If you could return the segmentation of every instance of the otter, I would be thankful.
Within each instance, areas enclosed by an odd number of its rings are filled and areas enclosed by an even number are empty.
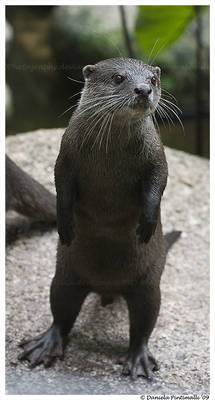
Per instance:
[[[85,83],[79,103],[62,138],[60,150],[55,167],[55,180],[57,196],[57,224],[59,236],[57,251],[56,272],[51,284],[50,299],[53,322],[50,328],[40,336],[20,343],[24,350],[18,358],[29,360],[31,368],[42,363],[48,368],[56,357],[62,357],[68,335],[80,310],[85,297],[92,291],[100,294],[104,305],[111,301],[115,295],[122,295],[128,304],[130,327],[130,337],[129,348],[123,362],[123,374],[135,378],[140,375],[152,380],[153,372],[158,370],[158,363],[148,348],[148,342],[158,316],[160,304],[160,281],[166,258],[166,247],[161,225],[160,206],[161,200],[167,181],[168,169],[162,142],[153,122],[153,115],[161,97],[160,68],[148,65],[139,60],[126,58],[106,59],[83,68]]]

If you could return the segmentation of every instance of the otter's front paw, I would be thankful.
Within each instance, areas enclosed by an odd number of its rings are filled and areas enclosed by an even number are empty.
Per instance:
[[[154,233],[156,229],[157,223],[157,218],[151,219],[148,218],[143,215],[140,218],[139,225],[136,231],[136,232],[139,237],[139,242],[141,243],[146,242],[144,243],[148,243]]]
[[[72,242],[75,237],[75,234],[72,225],[68,220],[68,218],[61,218],[60,221],[58,219],[58,231],[61,243],[63,245],[69,246]]]

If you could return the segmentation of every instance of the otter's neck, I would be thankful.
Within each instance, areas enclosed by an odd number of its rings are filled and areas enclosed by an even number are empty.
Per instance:
[[[138,119],[132,118],[128,115],[105,114],[94,117],[88,113],[84,113],[80,108],[75,115],[75,121],[79,128],[74,137],[76,144],[81,149],[87,148],[93,150],[98,150],[107,153],[114,150],[114,151],[130,147],[137,152],[146,146],[150,145],[150,143],[156,135],[156,132],[153,121],[151,116],[142,117]]]

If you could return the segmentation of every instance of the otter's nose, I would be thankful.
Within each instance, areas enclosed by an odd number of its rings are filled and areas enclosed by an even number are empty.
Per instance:
[[[140,95],[138,96],[146,97],[152,92],[152,88],[151,90],[150,86],[143,84],[139,84],[141,85],[136,86],[134,90],[136,94]]]

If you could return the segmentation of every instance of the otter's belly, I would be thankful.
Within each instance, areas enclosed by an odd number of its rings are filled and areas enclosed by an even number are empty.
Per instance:
[[[78,276],[89,283],[93,290],[100,292],[104,292],[105,287],[108,291],[117,292],[117,288],[120,287],[129,285],[136,274],[138,259],[138,246],[136,242],[136,238],[125,241],[119,239],[102,236],[92,237],[82,236],[75,239],[68,250],[67,258],[69,258],[70,268],[75,271]]]
[[[59,240],[57,263],[57,269],[58,281],[64,284],[69,285],[73,283],[74,276],[82,283],[87,285],[93,291],[100,293],[114,294],[121,293],[125,290],[137,279],[144,276],[145,272],[149,269],[153,271],[152,274],[160,276],[165,262],[165,255],[166,253],[160,221],[155,232],[148,244],[140,243],[136,234],[136,229],[126,233],[124,237],[120,235],[117,236],[116,232],[112,232],[112,236],[101,234],[87,235],[89,234],[76,235],[70,246],[62,246]]]

